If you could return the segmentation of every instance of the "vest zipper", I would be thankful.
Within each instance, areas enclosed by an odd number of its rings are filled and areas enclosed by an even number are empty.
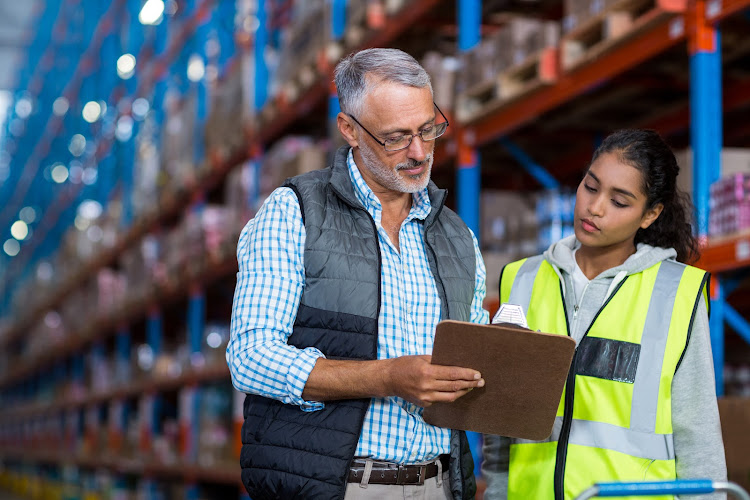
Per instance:
[[[564,482],[568,445],[572,423],[575,393],[575,382],[578,354],[578,349],[576,348],[569,373],[566,381],[565,390],[565,397],[563,422],[557,446],[554,479],[554,490],[555,500],[565,500],[564,491]],[[619,290],[627,279],[627,277],[620,282],[595,315],[579,343],[583,341],[598,317],[611,300]],[[560,282],[561,296],[565,310],[565,303],[562,288],[562,283]],[[566,313],[566,326],[568,329],[568,336],[570,336],[570,327]]]
[[[378,299],[376,313],[376,322],[377,324],[382,303],[381,299],[382,291],[382,279],[380,279],[382,272],[382,263],[381,250],[378,238],[378,231],[375,221],[369,213],[361,207],[356,207],[359,209],[364,211],[370,220],[374,231],[374,236],[377,249],[378,263]],[[378,352],[378,328],[376,324],[375,339],[375,353],[374,360],[378,359],[377,350]],[[345,479],[338,500],[343,500],[344,498],[347,484]],[[365,410],[362,414],[359,426],[360,432],[361,432],[367,411]],[[350,469],[355,456],[352,455],[349,460],[346,471]]]
[[[447,294],[445,290],[445,286],[440,276],[439,269],[437,265],[437,256],[432,246],[429,242],[427,236],[428,231],[437,220],[441,212],[444,205],[445,199],[447,196],[447,191],[444,191],[443,197],[437,210],[434,217],[425,226],[423,234],[425,247],[428,248],[433,257],[435,265],[434,273],[436,274],[436,286],[440,286],[439,294],[441,301],[445,303],[445,309],[448,317],[442,319],[450,319],[450,307],[447,298]],[[442,289],[442,295],[440,292]]]
[[[572,361],[570,370],[566,381],[565,390],[565,397],[563,421],[556,451],[556,458],[554,478],[554,488],[555,500],[564,500],[564,475],[565,463],[567,452],[567,443],[572,417],[572,413],[575,385],[575,368],[577,357],[577,350],[576,350]],[[559,281],[560,291],[560,296],[564,311],[566,311],[562,280]],[[567,335],[571,337],[570,325],[567,312],[563,316],[565,316]],[[564,439],[564,446],[560,446]]]
[[[382,259],[378,233],[377,226],[374,220],[370,214],[366,210],[362,209],[366,214],[370,220],[374,231],[374,236],[377,249],[378,267],[378,303],[376,313],[376,321],[378,320],[381,307],[382,303],[381,299],[382,293]],[[376,344],[376,360],[377,358],[377,342]],[[378,335],[376,330],[376,340]]]

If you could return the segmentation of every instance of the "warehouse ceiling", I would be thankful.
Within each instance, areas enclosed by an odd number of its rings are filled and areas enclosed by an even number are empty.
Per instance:
[[[16,79],[20,65],[26,62],[28,45],[34,37],[34,26],[37,12],[45,6],[43,0],[0,0],[0,69],[0,90],[13,90],[16,83]]]

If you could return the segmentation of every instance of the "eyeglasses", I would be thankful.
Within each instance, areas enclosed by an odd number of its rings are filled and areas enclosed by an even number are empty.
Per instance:
[[[368,130],[352,115],[347,113],[347,115],[351,118],[380,145],[384,147],[386,151],[392,152],[408,148],[415,136],[419,136],[423,142],[433,141],[444,134],[449,124],[447,119],[443,113],[434,102],[433,104],[445,121],[440,123],[434,124],[424,129],[417,134],[401,134],[397,136],[392,136],[387,138],[382,142],[373,134]]]

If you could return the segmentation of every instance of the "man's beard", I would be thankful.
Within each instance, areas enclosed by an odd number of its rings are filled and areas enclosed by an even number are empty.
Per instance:
[[[359,146],[361,156],[366,167],[380,185],[394,191],[406,193],[416,193],[424,190],[429,182],[430,178],[433,161],[433,154],[431,153],[422,161],[418,161],[411,159],[396,165],[395,169],[391,169],[383,166],[373,150],[361,142]],[[398,174],[398,170],[411,169],[421,165],[426,165],[425,171],[418,175],[405,177]]]

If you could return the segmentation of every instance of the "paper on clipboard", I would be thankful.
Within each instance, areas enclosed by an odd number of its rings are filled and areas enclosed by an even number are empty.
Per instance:
[[[437,325],[432,356],[432,364],[468,367],[480,371],[485,381],[485,387],[475,389],[452,403],[436,403],[424,409],[424,421],[437,426],[535,440],[545,440],[551,433],[559,403],[575,349],[575,341],[568,336],[535,332],[513,325],[484,325],[448,320]]]

